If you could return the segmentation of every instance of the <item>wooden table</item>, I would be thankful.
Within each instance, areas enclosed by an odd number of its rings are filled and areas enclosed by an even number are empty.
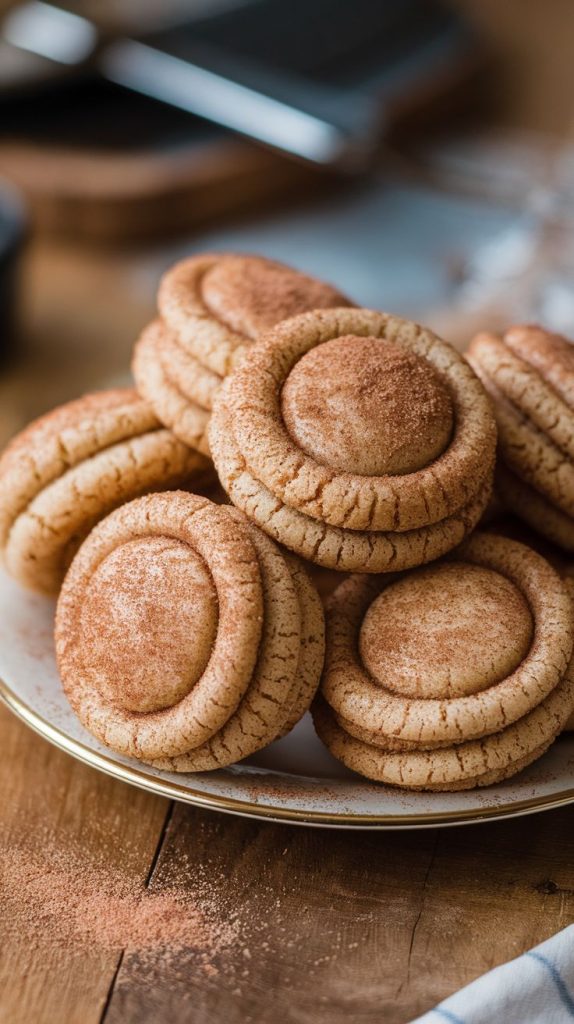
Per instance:
[[[574,808],[483,826],[396,833],[333,832],[261,823],[193,809],[152,796],[107,778],[54,749],[0,707],[0,845],[18,847],[22,858],[42,856],[45,869],[44,895],[19,908],[7,865],[0,881],[0,1015],[1,1024],[153,1024],[269,1023],[402,1024],[493,966],[515,956],[574,921]],[[27,257],[23,282],[23,357],[0,376],[0,430],[4,438],[30,416],[121,369],[136,330],[150,316],[152,300],[147,277],[138,293],[138,267],[130,257],[93,256],[37,247]],[[66,858],[114,875],[119,870],[148,895],[178,890],[189,899],[211,878],[211,905],[236,926],[234,941],[218,954],[210,972],[192,955],[182,962],[159,955],[144,960],[134,949],[103,948],[86,938],[64,952],[47,914],[56,852],[58,865]],[[76,898],[72,875],[69,899]]]

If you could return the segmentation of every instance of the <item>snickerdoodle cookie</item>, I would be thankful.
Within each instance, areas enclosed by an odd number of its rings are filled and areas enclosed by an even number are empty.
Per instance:
[[[314,563],[343,571],[384,572],[408,568],[433,560],[457,545],[476,525],[490,497],[497,432],[488,399],[479,381],[459,354],[429,330],[390,315],[354,308],[310,312],[282,323],[251,348],[217,394],[208,435],[218,475],[234,504],[277,540]]]
[[[163,276],[158,295],[159,318],[144,330],[134,350],[133,371],[139,391],[153,406],[159,418],[190,446],[207,451],[206,429],[214,396],[223,378],[238,362],[243,354],[262,333],[287,317],[313,309],[349,305],[348,300],[332,286],[277,262],[260,257],[219,253],[195,256],[178,263]]]
[[[192,451],[161,425],[150,406],[133,390],[115,389],[87,395],[58,408],[34,422],[12,440],[0,458],[0,547],[5,565],[10,574],[32,589],[48,593],[57,592],[67,568],[80,543],[97,522],[119,505],[149,491],[180,487],[188,481],[194,481],[197,486],[210,475],[210,464],[204,456]]]
[[[506,506],[533,528],[568,551],[574,551],[574,347],[562,337],[534,326],[518,326],[510,328],[502,337],[487,333],[476,335],[468,350],[468,360],[482,380],[492,399],[499,430],[499,463],[496,476],[497,491]]]
[[[328,607],[326,660],[319,699],[313,713],[317,732],[336,758],[366,777],[411,789],[454,790],[486,785],[507,778],[540,756],[560,732],[574,708],[573,605],[563,580],[539,554],[514,541],[488,534],[476,534],[443,561],[394,578],[352,577],[337,589]]]
[[[321,603],[301,564],[278,548],[236,509],[215,505],[207,499],[181,492],[143,497],[116,510],[93,530],[78,552],[64,581],[56,615],[56,655],[66,695],[85,727],[110,748],[162,768],[178,771],[205,771],[232,764],[273,741],[291,728],[309,707],[318,686],[324,655],[324,627]]]

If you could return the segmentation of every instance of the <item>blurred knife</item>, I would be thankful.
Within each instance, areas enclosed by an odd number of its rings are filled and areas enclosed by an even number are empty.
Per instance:
[[[380,143],[383,125],[395,107],[418,101],[421,94],[432,91],[467,67],[476,55],[475,45],[461,19],[439,3],[428,0],[389,0],[377,3],[372,0],[320,0],[246,0],[232,3],[210,15],[202,14],[186,23],[140,39],[103,37],[94,22],[64,8],[35,0],[10,10],[0,27],[4,43],[61,67],[80,67],[89,62],[108,80],[204,118],[297,157],[319,165],[361,169]]]

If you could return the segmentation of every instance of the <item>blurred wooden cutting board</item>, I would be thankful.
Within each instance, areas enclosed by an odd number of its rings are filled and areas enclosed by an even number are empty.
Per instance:
[[[173,150],[109,151],[70,148],[23,140],[0,140],[0,174],[20,187],[29,201],[35,228],[51,234],[115,241],[134,239],[189,229],[221,216],[263,207],[270,200],[313,188],[319,177],[316,172],[230,136],[224,135],[208,143],[183,145]]]

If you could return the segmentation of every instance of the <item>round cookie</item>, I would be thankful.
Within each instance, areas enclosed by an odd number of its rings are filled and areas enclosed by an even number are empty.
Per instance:
[[[506,506],[544,536],[570,551],[574,550],[574,349],[564,338],[534,326],[520,326],[509,329],[503,337],[483,332],[474,338],[467,353],[468,360],[482,380],[492,399],[499,431],[499,468],[497,474],[497,489]]]
[[[284,319],[310,310],[350,305],[349,300],[332,286],[278,262],[258,256],[221,253],[196,255],[178,263],[162,277],[158,294],[158,306],[161,317],[178,338],[179,343],[205,367],[222,377],[228,374],[240,360],[244,351],[265,332]]]
[[[35,421],[12,440],[0,458],[0,547],[5,566],[9,573],[30,588],[47,593],[57,592],[67,568],[81,542],[97,522],[119,505],[147,492],[179,487],[191,480],[199,487],[212,476],[210,464],[205,457],[191,450],[161,426],[151,407],[134,390],[115,389],[87,395],[60,407]]]
[[[62,587],[56,615],[56,653],[66,695],[85,727],[115,751],[173,771],[206,771],[242,760],[289,730],[309,706],[318,686],[324,656],[324,626],[321,602],[299,563],[283,553],[238,511],[183,492],[148,496],[123,506],[98,525],[79,550]]]
[[[407,568],[437,558],[459,543],[477,523],[490,497],[496,433],[486,394],[461,357],[447,344],[420,326],[388,315],[356,308],[307,313],[283,323],[254,346],[217,394],[209,430],[210,445],[221,482],[235,504],[277,540],[316,564],[343,571],[384,572]]]
[[[316,717],[317,731],[334,755],[358,772],[389,784],[422,789],[459,789],[488,784],[511,775],[543,752],[562,728],[574,708],[574,677],[572,659],[574,644],[573,604],[562,579],[542,557],[520,543],[489,534],[476,534],[442,562],[404,575],[379,579],[354,575],[337,589],[328,606],[326,659]]]

